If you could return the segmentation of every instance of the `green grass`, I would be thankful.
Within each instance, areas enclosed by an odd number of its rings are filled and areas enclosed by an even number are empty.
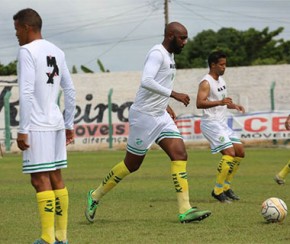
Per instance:
[[[212,215],[203,221],[196,223],[180,224],[177,219],[177,205],[175,193],[170,174],[170,166],[168,158],[163,151],[153,150],[149,152],[140,170],[129,176],[124,180],[111,192],[103,198],[94,224],[89,224],[84,218],[84,207],[87,191],[98,186],[101,180],[116,163],[123,159],[124,151],[69,152],[69,168],[63,171],[64,178],[70,194],[69,225],[68,231],[70,244],[128,243],[290,243],[290,216],[281,224],[267,224],[263,219],[260,213],[262,201],[273,196],[283,199],[290,208],[290,185],[278,186],[273,180],[273,176],[287,163],[289,156],[289,149],[256,149],[248,148],[246,152],[246,157],[241,166],[233,184],[233,188],[242,199],[232,204],[221,204],[215,201],[210,195],[215,179],[216,167],[221,155],[211,155],[208,150],[189,150],[188,177],[189,175],[190,195],[192,205],[204,209],[212,210]],[[9,154],[0,160],[0,218],[0,244],[12,243],[29,244],[39,237],[40,231],[38,213],[34,190],[30,184],[30,177],[21,173],[21,155]]]

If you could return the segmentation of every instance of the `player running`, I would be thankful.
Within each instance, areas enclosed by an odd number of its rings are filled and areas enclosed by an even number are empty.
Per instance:
[[[234,104],[231,98],[227,96],[227,86],[225,80],[221,77],[224,73],[226,68],[226,56],[223,52],[215,51],[210,54],[208,58],[209,73],[204,76],[199,85],[196,103],[197,109],[203,109],[203,115],[201,119],[201,129],[203,134],[210,144],[212,154],[220,152],[222,156],[221,160],[218,165],[217,172],[216,183],[212,192],[212,196],[220,202],[229,202],[229,200],[239,200],[240,198],[235,194],[231,188],[232,180],[238,169],[241,161],[245,154],[243,146],[240,140],[231,128],[227,125],[227,109],[235,109],[243,113],[245,112],[243,106]]]
[[[155,142],[164,150],[171,160],[171,173],[177,196],[179,214],[178,218],[181,223],[195,221],[199,221],[209,216],[211,212],[207,210],[203,211],[191,206],[189,199],[189,194],[186,167],[187,161],[187,154],[183,140],[178,129],[174,121],[176,116],[172,109],[168,106],[169,98],[171,97],[187,106],[190,101],[189,95],[173,91],[173,86],[176,70],[174,58],[174,54],[179,54],[186,43],[188,38],[186,28],[181,24],[177,22],[172,22],[166,26],[164,39],[162,43],[154,46],[148,53],[146,57],[141,84],[136,96],[135,101],[130,109],[129,116],[130,133],[128,139],[126,155],[123,161],[113,167],[96,190],[89,190],[87,198],[87,205],[85,215],[89,222],[93,222],[95,217],[95,213],[101,199],[105,195],[110,191],[123,179],[130,174],[138,170],[141,165],[150,146]]]

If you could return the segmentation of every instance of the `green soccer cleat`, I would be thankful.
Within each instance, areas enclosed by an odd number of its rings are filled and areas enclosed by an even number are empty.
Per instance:
[[[179,214],[179,221],[182,223],[188,223],[194,221],[200,221],[210,216],[211,214],[211,212],[207,210],[199,210],[195,207],[192,207],[192,208],[188,210],[184,213],[183,214]]]
[[[91,195],[92,194],[94,190],[90,190],[88,193],[87,198],[87,204],[85,212],[85,215],[87,219],[90,223],[93,223],[94,221],[95,213],[98,206],[98,202],[93,199]]]

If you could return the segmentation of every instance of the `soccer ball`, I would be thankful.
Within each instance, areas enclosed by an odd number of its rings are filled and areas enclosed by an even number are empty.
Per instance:
[[[271,197],[263,202],[262,205],[261,213],[264,218],[267,222],[275,223],[276,222],[281,222],[286,218],[287,214],[287,207],[284,201],[280,199],[275,197]]]

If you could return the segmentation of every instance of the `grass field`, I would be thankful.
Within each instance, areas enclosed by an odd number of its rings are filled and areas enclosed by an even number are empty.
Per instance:
[[[262,201],[273,196],[283,199],[290,208],[290,182],[284,186],[279,186],[273,181],[273,177],[288,160],[290,154],[289,150],[282,148],[253,149],[249,147],[246,151],[246,158],[243,162],[233,184],[233,188],[242,200],[229,204],[221,204],[214,200],[210,195],[215,179],[216,167],[221,155],[211,155],[208,150],[189,150],[188,177],[189,175],[190,194],[192,205],[204,209],[212,210],[212,215],[203,221],[196,223],[180,224],[177,219],[177,208],[176,197],[170,174],[170,166],[168,158],[162,151],[154,150],[149,152],[140,170],[129,176],[124,180],[111,192],[103,198],[94,224],[90,224],[85,220],[84,212],[87,190],[96,187],[112,167],[123,158],[125,151],[69,152],[69,168],[62,171],[70,194],[69,225],[68,231],[70,244],[129,243],[290,243],[290,216],[281,224],[267,224],[263,219],[260,213]],[[30,183],[29,176],[21,174],[21,154],[9,154],[0,159],[0,218],[0,244],[14,243],[23,244],[29,244],[39,237],[40,232],[38,214],[34,191]]]

